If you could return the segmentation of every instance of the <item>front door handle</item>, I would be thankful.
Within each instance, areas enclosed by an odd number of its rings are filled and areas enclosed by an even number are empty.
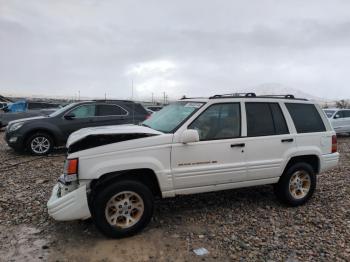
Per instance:
[[[236,144],[231,144],[231,148],[236,147],[245,147],[245,143],[240,143]]]
[[[292,138],[288,139],[282,139],[281,142],[284,143],[288,142],[292,142],[295,140]]]

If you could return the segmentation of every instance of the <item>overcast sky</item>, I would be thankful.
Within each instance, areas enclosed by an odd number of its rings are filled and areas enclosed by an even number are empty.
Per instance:
[[[150,98],[153,92],[155,97],[160,97],[164,91],[173,99],[183,95],[192,96],[231,92],[270,83],[277,83],[287,87],[292,87],[320,97],[337,98],[350,98],[350,1],[294,0],[289,1],[271,0],[242,1],[204,0],[149,1],[69,0],[0,0],[0,93],[33,94],[56,96],[61,95],[74,97],[80,89],[81,96],[102,97],[106,91],[108,97],[128,99],[131,95],[131,82],[134,81],[134,98]]]

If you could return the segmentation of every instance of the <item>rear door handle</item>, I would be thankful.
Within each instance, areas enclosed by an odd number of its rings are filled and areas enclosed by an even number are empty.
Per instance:
[[[282,139],[281,142],[284,143],[288,142],[292,142],[295,140],[292,138],[288,139]]]
[[[231,148],[236,147],[245,147],[245,143],[240,143],[236,144],[231,144]]]

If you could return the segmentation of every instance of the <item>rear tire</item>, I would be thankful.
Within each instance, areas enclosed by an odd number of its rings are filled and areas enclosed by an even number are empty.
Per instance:
[[[274,190],[277,197],[279,201],[290,206],[297,206],[302,205],[308,201],[314,193],[316,186],[316,175],[314,170],[310,164],[302,162],[293,165],[286,170],[280,178],[279,182],[274,185]]]
[[[30,136],[27,140],[26,147],[27,151],[33,155],[35,155],[40,156],[49,154],[52,150],[54,145],[52,137],[48,134],[43,132],[39,132]]]
[[[97,192],[92,201],[91,210],[93,220],[96,226],[105,236],[113,238],[121,238],[133,235],[139,232],[148,225],[152,217],[154,204],[153,195],[147,186],[137,181],[119,181]]]

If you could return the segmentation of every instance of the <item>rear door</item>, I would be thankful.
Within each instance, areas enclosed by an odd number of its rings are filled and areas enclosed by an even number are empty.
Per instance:
[[[245,156],[247,167],[247,174],[248,180],[255,180],[276,178],[280,176],[284,165],[284,161],[290,150],[294,148],[296,144],[294,135],[290,133],[286,120],[283,114],[282,107],[284,105],[276,102],[245,102],[245,108],[247,123],[247,136],[246,141]]]

